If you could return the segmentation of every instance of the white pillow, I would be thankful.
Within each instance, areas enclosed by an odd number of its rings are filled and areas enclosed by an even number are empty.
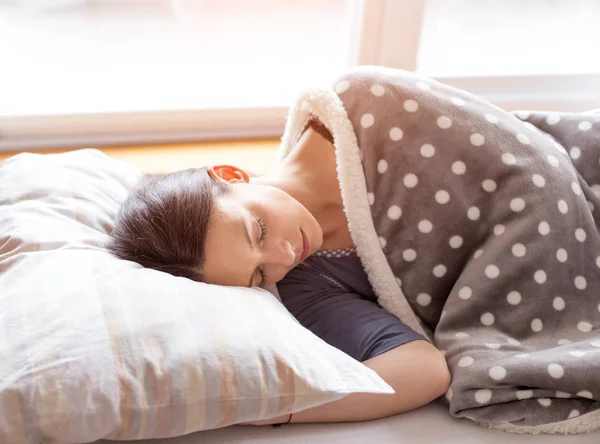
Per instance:
[[[273,295],[263,290],[212,286],[178,278],[115,258],[104,248],[117,208],[140,177],[141,172],[94,149],[54,155],[19,154],[0,165],[0,412],[0,442],[15,444],[55,440],[59,442],[90,442],[101,438],[132,439],[169,437],[237,423],[269,418],[336,400],[352,392],[394,393],[392,389],[371,370],[313,335],[296,321]]]

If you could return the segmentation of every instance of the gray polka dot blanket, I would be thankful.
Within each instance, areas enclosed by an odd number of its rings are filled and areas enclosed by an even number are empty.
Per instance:
[[[290,109],[279,157],[287,156],[309,116],[316,116],[333,134],[341,190],[351,234],[380,304],[418,332],[426,334],[445,355],[454,378],[445,398],[451,414],[488,426],[518,433],[582,433],[600,428],[600,234],[596,218],[600,209],[600,113],[507,112],[474,95],[406,71],[377,67],[359,67],[344,74],[332,83],[304,92]]]

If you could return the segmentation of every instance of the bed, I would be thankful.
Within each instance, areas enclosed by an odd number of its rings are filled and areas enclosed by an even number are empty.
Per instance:
[[[139,444],[194,444],[207,443],[214,444],[245,443],[310,444],[361,443],[368,442],[406,444],[412,443],[427,444],[498,444],[508,442],[512,444],[549,444],[569,442],[571,444],[591,444],[600,442],[600,432],[573,436],[551,435],[518,435],[481,427],[468,420],[453,418],[441,402],[435,402],[418,410],[395,416],[374,421],[357,423],[321,424],[291,424],[277,429],[267,426],[236,426],[206,431],[180,437],[162,440],[148,440],[138,441]],[[114,441],[101,440],[96,444],[108,444]]]

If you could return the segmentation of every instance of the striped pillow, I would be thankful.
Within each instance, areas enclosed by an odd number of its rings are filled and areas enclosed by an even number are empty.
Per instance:
[[[89,442],[102,438],[123,440],[168,437],[244,422],[269,418],[336,400],[352,392],[393,393],[390,387],[371,370],[320,340],[297,322],[273,295],[263,290],[212,286],[178,278],[114,258],[104,249],[116,210],[140,175],[139,171],[94,149],[54,155],[19,154],[0,165],[0,412],[0,443],[37,443],[45,439],[61,442]]]

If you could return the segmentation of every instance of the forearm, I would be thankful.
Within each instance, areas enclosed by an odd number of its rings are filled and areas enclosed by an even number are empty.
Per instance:
[[[389,384],[395,389],[395,394],[381,394],[359,393],[351,394],[339,400],[302,411],[294,413],[291,423],[327,422],[345,422],[364,421],[386,417],[421,407],[445,393],[450,381],[450,376],[445,361],[439,352],[428,343],[424,341],[413,341],[367,361],[363,363],[374,370]],[[290,414],[255,423],[256,424],[275,424],[287,422]]]

